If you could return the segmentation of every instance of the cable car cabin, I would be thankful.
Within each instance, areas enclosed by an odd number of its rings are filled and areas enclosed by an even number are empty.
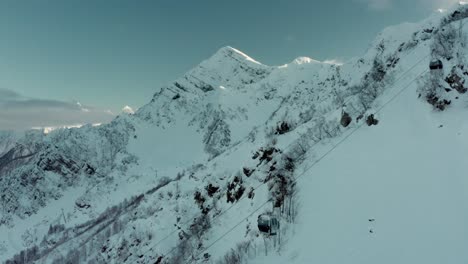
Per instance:
[[[258,216],[258,230],[262,232],[271,235],[276,235],[278,232],[280,225],[278,220],[269,214],[262,214]]]
[[[434,70],[443,69],[443,66],[442,61],[438,60],[432,60],[429,65],[430,70]]]

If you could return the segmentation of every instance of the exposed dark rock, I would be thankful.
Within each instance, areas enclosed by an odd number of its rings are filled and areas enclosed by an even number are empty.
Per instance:
[[[391,56],[387,59],[386,64],[387,68],[395,68],[397,64],[400,60],[400,58],[395,56]]]
[[[295,165],[293,159],[289,157],[286,157],[284,160],[284,168],[286,171],[293,172],[295,169]]]
[[[94,175],[96,173],[96,169],[89,165],[90,164],[85,164],[84,169],[85,173],[87,173],[89,175]]]
[[[255,159],[259,158],[259,163],[257,166],[261,164],[264,161],[270,162],[273,158],[273,155],[276,153],[280,152],[280,150],[276,148],[272,147],[265,148],[267,149],[262,148],[256,152],[252,158]]]
[[[155,263],[156,264],[161,264],[163,259],[163,256],[159,256]]]
[[[366,120],[366,122],[368,126],[377,125],[379,121],[374,117],[374,114],[372,114],[368,116]]]
[[[255,195],[254,190],[254,189],[252,186],[249,191],[248,196],[249,199],[253,199]]]
[[[209,197],[213,197],[213,195],[221,188],[216,186],[215,186],[210,183],[206,188],[205,188]]]
[[[250,177],[255,171],[255,169],[250,169],[246,167],[244,167],[243,170],[244,175],[248,177]]]
[[[463,94],[463,93],[467,92],[468,89],[464,86],[465,80],[461,77],[456,74],[456,72],[452,71],[452,73],[448,76],[447,76],[445,80],[449,85],[452,88]]]
[[[91,207],[91,205],[82,201],[76,201],[75,204],[78,208],[85,209],[87,209]]]
[[[203,92],[207,92],[215,90],[214,89],[214,87],[212,85],[206,84],[204,85],[200,87],[199,87]]]
[[[290,126],[287,122],[283,121],[277,126],[275,134],[277,134],[281,135],[286,133],[290,131]]]
[[[276,166],[277,162],[272,162],[274,163],[270,166],[269,171],[270,172],[275,171],[276,170]]]
[[[187,89],[177,82],[175,82],[174,85],[178,88],[184,91],[187,91]]]
[[[194,195],[194,199],[196,203],[200,208],[201,209],[203,210],[204,206],[204,203],[206,200],[201,193],[202,192],[196,191]]]
[[[37,163],[37,166],[44,170],[44,171],[48,171],[53,172],[60,175],[68,177],[79,173],[81,169],[79,165],[73,160],[56,153],[49,153],[42,156]]]
[[[365,116],[362,114],[360,114],[356,119],[357,123],[358,122]]]
[[[429,29],[424,29],[423,32],[428,33],[433,33],[434,29],[434,27],[433,27]]]
[[[440,99],[439,97],[432,93],[426,96],[426,98],[427,102],[434,106],[434,108],[439,110],[441,111],[445,110],[446,106],[450,105],[451,103],[451,101],[444,99]]]
[[[228,184],[228,189],[226,193],[227,201],[229,203],[233,203],[239,200],[242,196],[244,194],[245,188],[243,185],[242,179],[240,176],[236,176],[231,183]]]

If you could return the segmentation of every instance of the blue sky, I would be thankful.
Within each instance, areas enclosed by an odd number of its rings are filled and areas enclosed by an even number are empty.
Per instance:
[[[417,21],[427,16],[437,8],[446,6],[457,1],[449,0],[239,0],[234,1],[214,0],[141,0],[137,1],[51,0],[36,1],[16,0],[0,1],[0,98],[0,129],[15,129],[33,126],[52,126],[73,123],[108,121],[112,116],[107,110],[117,115],[125,105],[137,108],[148,102],[156,88],[175,79],[223,46],[229,45],[241,50],[257,60],[270,65],[284,64],[299,56],[307,56],[318,60],[335,59],[343,60],[363,53],[377,33],[386,26],[407,21]],[[64,106],[75,117],[78,110],[87,114],[67,121],[67,112],[61,112],[60,118],[53,113],[60,112],[60,106]],[[36,116],[40,113],[46,114],[39,120]],[[27,105],[28,113],[19,106]]]

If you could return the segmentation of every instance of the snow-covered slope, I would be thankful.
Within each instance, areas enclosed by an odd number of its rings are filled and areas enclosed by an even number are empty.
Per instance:
[[[386,29],[375,40],[365,54],[342,65],[329,64],[302,57],[282,66],[265,66],[232,47],[225,47],[177,80],[159,89],[149,103],[133,114],[123,114],[107,125],[57,130],[47,135],[33,133],[0,144],[0,222],[0,260],[10,263],[212,263],[272,262],[276,263],[412,263],[416,262],[437,263],[448,254],[450,263],[463,263],[466,257],[462,249],[466,236],[464,199],[468,181],[463,176],[462,161],[465,157],[463,134],[467,127],[462,118],[466,110],[466,46],[468,7],[460,5],[444,13],[436,14],[418,24],[404,24]],[[257,229],[257,216],[263,213],[271,213],[281,224],[281,233],[276,236],[266,236]],[[440,60],[443,70],[428,71],[430,60]],[[442,225],[451,225],[450,232],[445,233]]]
[[[0,133],[0,156],[2,156],[12,148],[16,142],[17,138],[17,134],[11,131],[3,131],[1,132]]]
[[[467,147],[468,125],[466,121],[466,97],[453,102],[453,106],[444,112],[433,113],[431,107],[418,99],[413,84],[379,113],[379,126],[363,127],[354,133],[315,166],[308,170],[299,180],[299,198],[302,202],[295,231],[280,253],[256,259],[253,263],[464,263],[468,262],[468,253],[465,246],[468,242],[468,178],[464,169],[468,155]],[[316,152],[319,156],[341,140],[337,139],[319,146]],[[311,164],[304,164],[304,168],[309,168]]]

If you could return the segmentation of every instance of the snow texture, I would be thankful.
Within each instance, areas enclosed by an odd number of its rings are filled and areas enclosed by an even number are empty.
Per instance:
[[[302,57],[282,66],[267,66],[230,47],[223,48],[175,81],[160,88],[148,104],[129,114],[124,113],[108,124],[56,130],[46,134],[33,130],[20,135],[9,132],[0,132],[0,261],[10,263],[370,263],[467,263],[468,254],[464,247],[468,242],[468,179],[465,175],[464,162],[468,157],[466,80],[468,76],[466,46],[468,7],[460,4],[442,13],[438,13],[419,23],[395,26],[383,30],[363,56],[338,65]],[[268,235],[257,230],[258,215],[266,215],[279,221],[281,229],[277,235]],[[429,63],[436,58],[442,62],[443,69],[429,71]]]

